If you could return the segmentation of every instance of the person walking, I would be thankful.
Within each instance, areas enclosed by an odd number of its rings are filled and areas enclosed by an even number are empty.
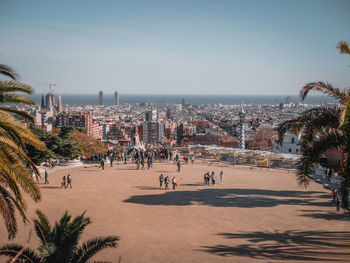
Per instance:
[[[220,183],[223,184],[223,171],[221,171],[220,174]]]
[[[172,179],[173,190],[175,190],[177,185],[176,179],[175,175]]]
[[[147,162],[148,169],[150,169],[151,164],[151,160],[150,157],[148,157]]]
[[[46,170],[45,171],[44,178],[45,178],[45,182],[43,183],[48,184],[49,184],[48,178],[48,174]]]
[[[341,197],[339,193],[336,198],[336,203],[337,211],[339,212],[341,204]]]
[[[110,164],[112,168],[113,166],[114,156],[111,154],[110,157]]]
[[[332,203],[334,204],[336,200],[337,195],[337,191],[334,187],[332,190],[332,195],[333,199]]]
[[[195,160],[195,156],[193,154],[191,158],[192,165],[193,165]]]
[[[161,174],[159,178],[160,187],[161,189],[164,181],[164,179],[163,174]]]
[[[203,177],[204,181],[204,185],[205,185],[209,184],[207,182],[209,174],[209,172],[205,172],[207,173],[204,173]]]
[[[66,176],[63,176],[61,184],[61,188],[66,188]]]
[[[216,178],[216,176],[214,172],[212,170],[211,178],[212,182],[212,186],[215,186]]]
[[[67,189],[69,185],[70,187],[71,189],[72,187],[72,183],[71,185],[72,179],[70,174],[68,174],[67,179],[67,187],[66,185]]]
[[[180,172],[181,166],[180,160],[178,160],[177,163],[177,172]]]
[[[100,165],[99,168],[102,168],[103,173],[104,171],[104,164],[105,166],[104,161],[101,157]]]
[[[169,189],[168,184],[169,186],[170,181],[168,176],[167,175],[164,181],[165,183],[165,189],[168,190]]]

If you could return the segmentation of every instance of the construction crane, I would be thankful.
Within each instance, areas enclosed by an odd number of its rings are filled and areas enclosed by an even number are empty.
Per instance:
[[[54,93],[54,88],[52,88],[57,86],[57,84],[48,83],[47,86],[49,87],[49,91],[50,93]]]

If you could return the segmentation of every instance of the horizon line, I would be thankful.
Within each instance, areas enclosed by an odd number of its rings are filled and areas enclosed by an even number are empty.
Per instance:
[[[162,93],[119,93],[118,91],[118,95],[126,95],[145,96],[143,95],[152,96],[165,96],[163,95],[170,96],[267,96],[294,96],[298,97],[301,95],[297,94],[247,94],[176,94],[170,93],[172,94]],[[61,95],[63,94],[68,95],[94,95],[98,96],[98,93],[56,93],[54,94]],[[40,93],[34,93],[30,95],[42,95],[50,93],[48,92],[42,92]],[[314,94],[309,94],[309,98],[311,96],[318,96],[322,97],[327,95],[323,94],[318,94],[320,95]],[[114,93],[102,93],[105,95],[114,95]]]

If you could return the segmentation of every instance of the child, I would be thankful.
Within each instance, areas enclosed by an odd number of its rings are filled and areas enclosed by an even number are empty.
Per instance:
[[[176,179],[174,176],[172,179],[173,190],[175,190],[177,185],[176,180]]]

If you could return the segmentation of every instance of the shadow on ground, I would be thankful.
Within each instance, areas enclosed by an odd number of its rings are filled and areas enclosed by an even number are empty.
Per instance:
[[[279,260],[298,260],[305,261],[314,260],[331,262],[348,259],[350,255],[350,232],[345,231],[341,232],[309,231],[292,231],[280,232],[277,231],[273,232],[262,232],[240,233],[236,234],[230,233],[223,233],[217,234],[229,239],[245,239],[247,243],[235,246],[222,245],[210,246],[204,246],[199,250],[227,257],[232,256],[243,256],[256,259]]]
[[[157,187],[143,186],[135,186],[135,188],[137,188],[141,190],[164,190],[164,185],[163,188]]]
[[[51,186],[44,185],[40,186],[40,188],[47,189],[58,189],[62,187],[58,186]]]
[[[311,218],[315,219],[334,220],[350,220],[350,212],[340,210],[340,212],[336,212],[336,207],[334,207],[334,212],[330,212],[319,210],[300,210],[301,212],[305,212],[302,216]]]
[[[250,189],[216,189],[212,188],[193,191],[176,191],[170,190],[165,193],[158,194],[142,195],[133,196],[128,199],[124,200],[124,202],[148,205],[165,205],[186,206],[194,204],[221,207],[241,207],[245,208],[264,207],[273,207],[279,205],[296,205],[329,206],[331,205],[329,200],[325,198],[321,199],[319,197],[322,192],[312,191],[282,191],[272,190]]]

